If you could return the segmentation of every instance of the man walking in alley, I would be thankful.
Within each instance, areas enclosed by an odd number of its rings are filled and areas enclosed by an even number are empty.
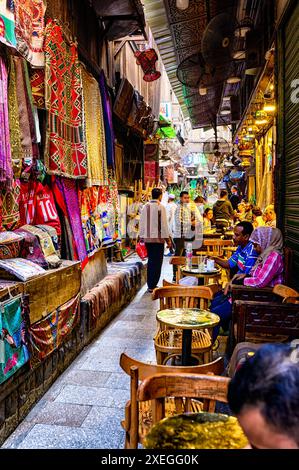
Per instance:
[[[168,198],[168,202],[165,207],[166,207],[167,220],[169,229],[170,230],[170,234],[173,236],[172,230],[173,228],[173,224],[175,213],[177,206],[178,205],[174,202],[175,200],[175,195],[173,194],[169,194]],[[166,256],[171,256],[174,252],[172,247],[171,249],[170,247],[169,252]]]
[[[140,218],[140,240],[145,242],[147,250],[148,256],[147,276],[148,292],[152,292],[156,288],[160,278],[163,261],[164,249],[165,241],[170,249],[172,245],[170,237],[169,229],[167,221],[166,208],[161,204],[162,196],[162,191],[159,187],[152,190],[152,200],[146,204],[142,210]]]
[[[234,215],[234,211],[231,203],[228,199],[228,192],[225,190],[221,190],[220,195],[220,200],[219,198],[213,207],[214,218],[216,223],[216,227],[219,228],[223,228],[228,227],[231,223],[233,219]]]
[[[202,229],[203,222],[202,217],[195,203],[190,202],[190,197],[188,191],[182,191],[180,194],[180,200],[175,213],[173,223],[173,232],[175,248],[175,256],[183,256],[185,248],[185,242],[193,242],[201,240],[198,239],[202,237],[203,227]],[[173,282],[176,282],[177,265],[173,265]],[[198,246],[202,246],[200,242]]]

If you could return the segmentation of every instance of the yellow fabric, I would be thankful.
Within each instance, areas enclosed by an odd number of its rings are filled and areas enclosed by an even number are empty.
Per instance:
[[[92,75],[87,72],[85,68],[81,66],[82,81],[83,89],[83,99],[84,121],[87,154],[88,168],[88,186],[97,185],[103,186],[108,185],[108,176],[106,152],[106,147],[104,121],[103,116],[101,96],[98,82],[94,79]]]

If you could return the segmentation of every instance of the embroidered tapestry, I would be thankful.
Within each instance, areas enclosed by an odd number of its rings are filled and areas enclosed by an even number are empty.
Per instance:
[[[8,46],[16,47],[15,26],[14,9],[11,1],[5,0],[0,0],[0,41]]]
[[[22,152],[21,137],[21,133],[19,115],[18,101],[17,90],[17,80],[15,62],[12,56],[10,56],[10,62],[9,66],[10,70],[9,77],[8,99],[9,115],[9,121],[10,135],[12,158],[15,159],[22,159],[23,155]]]
[[[34,69],[36,70],[32,70],[30,78],[31,84],[32,94],[33,98],[33,102],[36,107],[40,109],[45,109],[45,73],[44,69]]]
[[[82,117],[82,84],[76,44],[68,45],[64,37],[61,27],[50,19],[46,27],[45,50],[45,65],[46,105],[48,113],[47,143],[45,153],[45,162],[49,173],[72,178],[87,178],[87,159],[84,141]]]
[[[0,384],[4,382],[20,369],[29,360],[28,339],[29,312],[28,301],[28,296],[24,296],[23,303],[21,297],[0,303]]]
[[[44,20],[46,8],[46,1],[42,0],[20,0],[15,2],[15,31],[17,42],[17,48],[21,55],[34,67],[44,67],[44,53],[43,49],[44,41]]]
[[[30,339],[32,354],[35,360],[41,361],[44,359],[61,345],[66,337],[67,337],[78,323],[80,316],[79,307],[80,293],[78,295],[41,320],[30,327]]]
[[[103,227],[100,215],[98,212],[98,204],[99,188],[93,186],[93,187],[84,189],[84,190],[79,192],[80,205],[81,209],[81,214],[82,224],[85,242],[88,255],[91,256],[101,245],[102,238],[103,234]]]
[[[11,185],[13,177],[11,150],[10,139],[9,124],[8,101],[8,75],[6,65],[1,55],[0,57],[0,185],[9,186]]]
[[[2,227],[6,230],[10,231],[15,229],[19,226],[20,222],[20,210],[19,208],[21,191],[20,184],[20,180],[13,180],[10,188],[2,189],[0,192],[2,199]]]
[[[102,101],[98,83],[96,79],[91,76],[82,65],[81,67],[82,81],[83,87],[84,119],[86,144],[88,167],[88,183],[90,186],[97,185],[105,185],[108,183],[107,164],[106,152],[105,129],[103,115]]]

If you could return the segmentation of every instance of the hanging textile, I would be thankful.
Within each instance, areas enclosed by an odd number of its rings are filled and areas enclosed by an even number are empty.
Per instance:
[[[87,174],[87,162],[82,123],[82,85],[76,44],[67,44],[60,26],[50,19],[46,27],[45,50],[45,59],[46,107],[48,111],[48,121],[47,144],[45,152],[45,162],[49,173],[72,178],[85,178]]]
[[[97,210],[98,208],[98,202],[99,188],[93,187],[85,189],[79,193],[81,212],[82,225],[86,247],[87,252],[90,257],[100,247],[102,238],[102,225],[100,215]]]
[[[42,0],[20,0],[15,2],[15,31],[17,42],[17,48],[21,55],[34,67],[44,67],[44,53],[43,49],[44,41],[44,20],[46,8],[46,1]]]
[[[36,131],[36,124],[34,116],[32,97],[28,73],[28,67],[25,59],[17,57],[13,57],[15,69],[16,94],[17,98],[18,113],[20,129],[22,154],[22,158],[39,158],[39,152],[37,144]],[[10,103],[13,110],[12,120],[17,114],[15,111],[13,101]],[[14,147],[18,147],[18,141],[14,141]]]
[[[0,41],[8,46],[16,46],[15,26],[14,9],[14,2],[11,0],[0,0]]]
[[[68,221],[69,221],[73,236],[73,240],[76,247],[76,251],[78,255],[78,259],[82,262],[82,268],[85,266],[88,260],[83,231],[81,217],[81,211],[80,209],[76,182],[73,180],[61,177],[56,177],[54,185],[55,189],[54,188],[56,200],[62,198],[63,200],[62,204],[64,204],[67,211]],[[61,203],[58,202],[61,208]]]
[[[105,129],[103,114],[102,101],[98,83],[86,70],[83,65],[81,67],[83,94],[83,105],[85,129],[86,145],[88,168],[88,182],[90,186],[95,185],[108,185],[107,163],[106,152]]]
[[[12,162],[11,151],[10,139],[9,124],[8,101],[8,77],[7,70],[6,66],[2,57],[0,55],[0,184],[3,184],[5,186],[10,186],[12,182],[13,176]]]
[[[13,180],[10,188],[3,189],[0,191],[0,195],[2,198],[2,226],[4,229],[9,231],[18,228],[20,221],[20,208],[19,208],[21,192],[20,181],[18,180]]]
[[[36,107],[40,109],[45,109],[45,73],[44,69],[35,69],[37,70],[32,70],[30,78],[31,84],[32,94],[33,98],[33,102]]]
[[[100,77],[100,88],[102,100],[103,107],[103,111],[105,130],[106,144],[107,156],[107,160],[108,166],[114,169],[115,168],[114,145],[115,136],[114,135],[112,117],[112,111],[111,100],[108,91],[104,74],[105,73],[101,72]]]
[[[20,297],[1,303],[0,304],[0,360],[0,384],[4,382],[19,370],[29,360],[28,339],[29,313],[29,301],[28,296],[24,296],[23,299]]]
[[[33,359],[37,361],[42,361],[50,354],[60,346],[78,323],[80,314],[79,307],[80,293],[78,295],[41,320],[30,326],[30,340]]]
[[[14,159],[21,159],[22,157],[21,132],[20,125],[18,104],[17,89],[17,82],[15,62],[12,56],[10,56],[10,65],[9,82],[8,95],[9,117],[10,136],[12,157]]]

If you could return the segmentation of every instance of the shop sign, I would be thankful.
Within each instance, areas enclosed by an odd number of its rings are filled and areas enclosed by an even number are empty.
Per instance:
[[[164,118],[172,120],[172,103],[170,102],[163,102],[165,103],[161,103],[160,108],[160,113]]]

